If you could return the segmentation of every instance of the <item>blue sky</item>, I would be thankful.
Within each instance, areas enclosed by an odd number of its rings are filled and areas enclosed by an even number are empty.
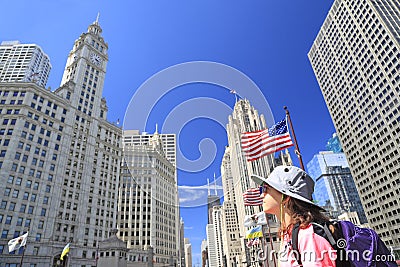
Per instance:
[[[289,107],[305,165],[319,151],[324,149],[326,142],[334,132],[334,128],[308,59],[307,54],[334,0],[293,0],[217,1],[213,0],[195,1],[138,1],[50,0],[24,1],[18,0],[8,1],[2,0],[0,14],[0,40],[19,40],[23,43],[37,43],[49,56],[53,65],[48,85],[55,90],[60,84],[66,60],[74,42],[96,18],[98,11],[104,38],[109,46],[109,60],[103,94],[106,98],[109,109],[108,117],[110,121],[123,120],[132,97],[145,82],[169,67],[191,61],[208,61],[226,65],[244,74],[255,83],[262,92],[276,121],[284,117],[283,105]],[[178,174],[178,182],[183,192],[191,193],[184,198],[205,198],[207,178],[212,180],[215,172],[218,181],[221,161],[227,141],[224,125],[228,113],[227,107],[233,108],[235,99],[228,89],[240,90],[242,96],[251,99],[252,95],[246,95],[247,88],[225,88],[217,84],[191,82],[173,88],[155,102],[151,110],[144,110],[148,116],[145,125],[133,125],[141,130],[154,132],[156,122],[163,133],[167,129],[177,129],[180,150],[188,162],[201,163],[198,159],[209,160],[205,168],[182,168]],[[185,223],[185,235],[191,239],[195,265],[200,261],[200,244],[205,235],[206,210],[201,201],[181,209],[181,213]],[[173,125],[178,121],[174,115],[178,113],[194,116],[183,125]],[[265,110],[265,106],[255,108]],[[201,116],[196,117],[197,110]]]

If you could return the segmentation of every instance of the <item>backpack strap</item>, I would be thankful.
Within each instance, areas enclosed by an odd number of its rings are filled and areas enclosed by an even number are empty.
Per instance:
[[[323,230],[324,234],[323,236],[330,244],[333,248],[336,248],[336,243],[335,239],[332,234],[332,233],[329,228],[328,223],[324,223],[324,225],[323,226],[317,223],[313,222],[312,221],[313,226],[316,226]],[[314,232],[316,232],[315,230]]]
[[[298,236],[300,228],[300,223],[296,223],[293,227],[292,232],[292,238],[291,242],[293,255],[295,256],[297,261],[300,266],[302,266],[302,263],[298,247]]]
[[[330,244],[334,249],[337,249],[335,238],[333,237],[332,233],[329,228],[329,223],[325,222],[323,226],[317,223],[313,222],[312,221],[313,228],[315,233],[325,238]],[[292,241],[291,239],[292,251],[293,255],[296,259],[299,265],[302,266],[301,256],[299,251],[298,242],[298,238],[300,227],[300,223],[296,223],[293,227],[292,232]]]

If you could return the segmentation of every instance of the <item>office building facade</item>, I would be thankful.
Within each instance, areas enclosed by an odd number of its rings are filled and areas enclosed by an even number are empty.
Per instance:
[[[220,206],[214,206],[212,209],[212,220],[211,224],[207,224],[206,229],[207,240],[208,250],[208,257],[209,267],[216,267],[225,266],[223,262],[223,250],[222,233],[225,229],[222,229],[222,211],[221,213],[222,207]]]
[[[189,239],[188,238],[184,238],[184,252],[185,258],[184,256],[185,261],[185,265],[184,266],[192,267],[192,246]]]
[[[117,204],[115,200],[118,196],[120,161],[122,155],[121,140],[122,132],[120,128],[107,121],[107,106],[102,94],[108,58],[107,51],[108,46],[101,35],[102,31],[97,20],[76,41],[68,57],[61,86],[53,92],[32,81],[28,82],[17,79],[0,83],[1,136],[0,181],[1,204],[0,211],[0,230],[2,234],[0,241],[0,265],[19,264],[21,257],[19,250],[14,256],[7,253],[7,241],[29,230],[24,260],[32,266],[52,266],[57,264],[68,264],[68,266],[92,266],[95,258],[98,242],[108,237],[110,230],[116,227]],[[60,263],[60,254],[66,243],[70,243],[70,251],[64,262]]]
[[[335,0],[308,54],[310,61],[350,166],[351,172],[361,199],[369,224],[389,246],[400,247],[400,203],[398,197],[400,193],[400,63],[400,6],[398,0],[366,0],[356,1]]]
[[[238,215],[237,214],[236,197],[234,189],[234,185],[231,168],[230,147],[226,147],[221,166],[221,171],[222,183],[224,195],[224,201],[222,205],[222,227],[223,253],[223,257],[226,262],[226,266],[233,267],[239,265],[242,253],[242,248],[240,234]]]
[[[314,200],[317,201],[318,205],[326,207],[327,210],[333,210],[340,214],[347,212],[357,212],[361,224],[363,224],[367,221],[359,196],[344,153],[335,153],[332,151],[323,151],[313,157],[311,161],[307,163],[307,168],[308,172],[315,182],[314,196]]]
[[[147,249],[150,245],[153,249],[154,259],[145,259],[146,261],[153,260],[155,266],[163,266],[168,264],[180,262],[179,256],[185,252],[180,250],[180,239],[179,230],[181,225],[180,220],[176,176],[176,167],[168,160],[165,152],[167,151],[163,144],[166,137],[175,145],[175,135],[166,135],[155,133],[151,135],[145,133],[142,137],[139,132],[131,131],[124,131],[124,140],[123,144],[124,162],[122,169],[121,184],[119,192],[118,215],[119,237],[126,242],[129,249]],[[131,258],[127,262],[138,260]]]
[[[33,44],[22,44],[18,41],[3,41],[0,45],[0,82],[32,82],[44,88],[47,83],[51,68],[50,59],[43,51],[40,46]]]

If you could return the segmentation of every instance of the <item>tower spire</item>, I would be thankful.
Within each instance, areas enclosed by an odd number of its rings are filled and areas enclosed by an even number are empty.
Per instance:
[[[99,20],[100,12],[98,12],[96,19],[95,24],[98,24]]]
[[[210,196],[210,183],[208,178],[207,177],[207,182],[208,192],[208,196]]]

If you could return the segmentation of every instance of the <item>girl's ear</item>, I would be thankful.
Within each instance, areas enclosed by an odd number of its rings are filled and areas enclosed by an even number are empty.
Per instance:
[[[291,198],[290,196],[284,195],[283,194],[282,203],[283,204],[287,204]]]

